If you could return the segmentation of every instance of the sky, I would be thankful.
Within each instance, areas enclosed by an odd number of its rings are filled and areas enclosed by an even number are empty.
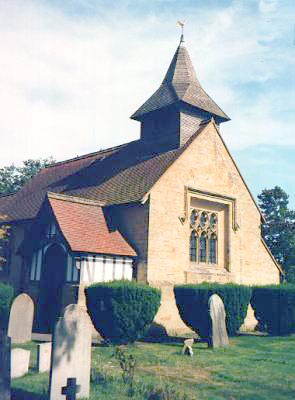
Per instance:
[[[105,0],[0,0],[0,168],[13,163],[19,165],[23,159],[53,157],[57,160],[63,160],[137,139],[140,131],[139,123],[130,119],[130,115],[156,90],[163,78],[178,44],[180,32],[176,20],[185,20],[185,42],[202,86],[232,120],[221,125],[221,133],[255,197],[263,189],[280,185],[290,196],[290,205],[295,208],[295,4],[292,0],[177,0],[119,0],[112,2]]]

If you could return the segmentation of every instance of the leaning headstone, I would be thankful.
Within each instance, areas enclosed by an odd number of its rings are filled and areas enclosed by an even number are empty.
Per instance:
[[[193,350],[192,348],[194,341],[193,337],[192,339],[185,339],[184,341],[184,345],[182,351],[183,356],[185,354],[189,354],[187,355],[193,356]]]
[[[32,333],[32,329],[34,313],[34,304],[32,299],[26,293],[22,293],[14,299],[11,309],[10,313],[8,329],[8,335],[11,339],[11,343],[23,343],[27,342],[31,340]]]
[[[24,349],[16,348],[11,350],[11,378],[16,378],[21,377],[28,373],[29,368],[30,356],[30,351]]]
[[[46,372],[50,370],[51,360],[51,354],[52,344],[53,343],[49,342],[48,343],[44,343],[38,344],[37,353],[37,369],[38,373],[41,373]]]
[[[63,316],[58,321],[55,327],[53,338],[50,377],[49,392],[50,400],[64,400],[65,398],[61,391],[67,386],[67,378],[76,378],[76,382],[80,389],[76,398],[88,398],[90,389],[91,344],[92,334],[92,326],[90,318],[84,307],[72,304],[66,307]]]
[[[226,316],[224,305],[222,300],[217,294],[213,294],[209,299],[208,303],[210,316],[211,320],[211,331],[209,335],[209,347],[226,347],[229,343],[228,335],[227,333],[225,320]]]
[[[10,373],[11,358],[11,340],[6,334],[6,333],[0,330],[0,400],[11,400],[10,380],[11,381]]]

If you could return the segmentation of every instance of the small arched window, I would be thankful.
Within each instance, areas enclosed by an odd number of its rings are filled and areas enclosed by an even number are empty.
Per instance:
[[[207,260],[207,236],[205,232],[203,232],[200,237],[199,242],[199,261],[202,262],[206,262]]]
[[[190,218],[190,223],[193,227],[197,219],[197,212],[196,210],[192,210]]]
[[[195,262],[197,261],[197,236],[195,231],[192,231],[190,237],[190,261]]]
[[[212,213],[214,214],[211,214],[210,219],[210,228],[214,230],[216,229],[217,221],[217,219],[216,214]]]
[[[206,225],[208,220],[208,216],[206,212],[202,212],[200,219],[200,224],[202,228],[205,228]]]
[[[216,264],[217,262],[217,238],[215,234],[212,234],[209,241],[209,262],[213,264]]]

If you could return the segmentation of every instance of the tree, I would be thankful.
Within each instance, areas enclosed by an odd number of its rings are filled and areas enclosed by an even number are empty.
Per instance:
[[[9,235],[9,226],[5,225],[1,225],[3,226],[0,226],[0,269],[1,271],[4,264],[5,264],[6,260],[4,256],[4,250],[5,246],[8,241]]]
[[[23,166],[17,168],[14,164],[0,168],[0,196],[11,194],[16,192],[28,181],[42,169],[54,163],[54,159],[51,157],[47,159],[38,159],[34,160],[30,159],[23,162]]]
[[[289,202],[287,193],[283,189],[277,186],[272,189],[264,189],[258,197],[259,201],[259,205],[265,218],[265,223],[262,224],[262,234],[273,255],[282,266],[286,274],[286,278],[289,280],[293,280],[294,274],[290,271],[294,269],[295,263],[295,212],[288,207]]]

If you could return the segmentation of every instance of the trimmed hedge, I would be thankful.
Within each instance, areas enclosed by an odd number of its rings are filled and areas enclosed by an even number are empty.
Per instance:
[[[96,329],[101,335],[105,339],[115,343],[130,343],[142,337],[151,324],[160,306],[161,294],[159,290],[143,284],[131,281],[115,281],[111,282],[94,284],[85,289],[88,311]]]
[[[10,310],[11,305],[14,295],[14,291],[12,287],[10,285],[3,283],[0,282],[0,331],[6,331],[8,327],[8,325]]]
[[[180,315],[185,324],[198,333],[201,337],[205,339],[209,338],[210,326],[210,316],[208,310],[208,302],[211,295],[216,294],[222,298],[225,307],[226,315],[226,324],[228,333],[231,337],[235,335],[243,323],[247,313],[248,306],[250,302],[251,294],[251,288],[247,286],[232,284],[203,283],[201,284],[193,284],[179,285],[174,287],[174,291],[177,305]]]
[[[253,287],[251,302],[256,318],[259,322],[260,327],[272,335],[283,335],[293,333],[295,332],[295,284],[284,284],[282,285],[277,285],[259,286]]]

